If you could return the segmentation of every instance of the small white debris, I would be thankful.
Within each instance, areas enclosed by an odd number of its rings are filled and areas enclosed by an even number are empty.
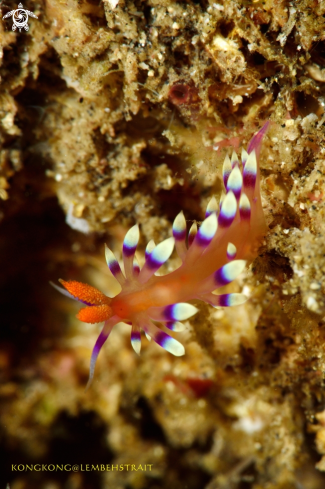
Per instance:
[[[213,40],[213,47],[220,51],[227,52],[236,50],[237,52],[238,47],[235,41],[230,40],[226,39],[219,35],[217,35]]]
[[[115,9],[119,2],[119,0],[104,0],[104,2],[107,2],[112,9]]]
[[[294,125],[294,120],[292,119],[287,119],[285,123],[286,127],[290,127]]]
[[[311,283],[309,288],[312,290],[319,290],[321,288],[321,284],[317,282],[313,282]]]
[[[198,407],[202,408],[206,407],[206,401],[203,399],[199,399],[197,405],[198,403]]]
[[[149,65],[144,62],[140,62],[142,63],[139,63],[139,67],[145,70],[149,70],[150,69]]]
[[[243,97],[241,95],[237,95],[232,98],[232,102],[234,106],[239,104],[243,102]]]
[[[237,421],[234,424],[235,429],[242,431],[248,434],[252,434],[257,432],[261,430],[264,426],[264,424],[260,417],[259,417],[246,416],[241,418]]]
[[[300,278],[304,276],[305,274],[305,272],[304,271],[300,269],[294,264],[293,269],[294,273]]]
[[[81,248],[81,244],[78,242],[76,242],[71,245],[71,250],[76,253],[80,251]]]
[[[88,224],[87,220],[86,220],[82,218],[78,218],[73,215],[74,205],[70,203],[68,210],[68,212],[66,216],[66,222],[71,228],[81,232],[85,234],[88,234],[90,230],[89,224]]]
[[[249,286],[245,285],[242,290],[242,292],[245,296],[250,297],[251,293],[251,288]]]
[[[307,72],[311,78],[312,78],[316,81],[323,82],[325,81],[325,70],[321,68],[320,67],[320,66],[314,63],[307,63],[304,67],[305,71],[307,71]]]
[[[317,312],[319,307],[317,302],[313,296],[309,296],[306,304],[308,309],[312,311],[313,312]]]
[[[318,123],[318,118],[316,114],[312,113],[310,113],[310,114],[303,118],[301,124],[302,128],[306,131],[308,131],[317,121]]]
[[[160,446],[158,446],[153,449],[154,455],[156,457],[162,457],[164,453],[164,449]]]
[[[213,7],[217,10],[222,11],[224,11],[224,6],[220,4],[216,3],[213,3]]]

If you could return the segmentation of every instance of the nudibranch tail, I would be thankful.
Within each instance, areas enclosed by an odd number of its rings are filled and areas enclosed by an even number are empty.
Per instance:
[[[256,256],[258,247],[266,231],[266,226],[260,197],[258,160],[263,137],[268,127],[267,122],[250,142],[247,151],[242,150],[240,163],[237,153],[233,152],[231,158],[226,156],[222,169],[225,192],[218,205],[217,201],[213,196],[206,209],[206,216],[199,229],[195,221],[188,232],[183,211],[178,214],[173,224],[173,237],[169,238],[157,245],[151,240],[145,249],[145,263],[141,269],[135,255],[139,239],[139,228],[136,224],[126,234],[123,244],[122,256],[124,272],[112,251],[106,247],[105,254],[108,267],[112,274],[121,286],[121,292],[111,299],[95,288],[81,282],[60,280],[64,289],[53,284],[55,288],[66,296],[82,302],[86,307],[80,310],[77,317],[82,321],[91,323],[104,321],[104,326],[97,340],[91,356],[90,372],[88,385],[92,382],[96,361],[100,350],[107,339],[113,327],[120,321],[131,325],[131,345],[138,355],[141,350],[141,333],[174,355],[179,356],[184,355],[185,351],[183,345],[166,332],[178,332],[183,330],[184,326],[181,322],[196,314],[197,308],[187,302],[193,299],[199,299],[215,307],[229,307],[243,304],[247,299],[245,295],[240,293],[215,293],[218,289],[234,281],[243,271],[247,263]],[[166,275],[160,276],[154,275],[172,254],[174,247],[183,264],[179,268]]]
[[[271,121],[267,121],[262,127],[253,137],[249,143],[247,151],[248,155],[249,154],[254,150],[255,150],[257,158],[259,158],[259,156],[262,144],[263,137],[264,137],[269,127]]]

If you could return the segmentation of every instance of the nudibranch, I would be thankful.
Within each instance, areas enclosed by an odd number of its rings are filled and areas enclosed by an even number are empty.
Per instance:
[[[124,273],[112,251],[106,247],[105,254],[108,268],[121,286],[121,292],[111,299],[92,286],[75,281],[59,280],[65,289],[55,286],[63,294],[86,305],[76,316],[85,323],[105,323],[92,352],[88,385],[92,381],[96,361],[101,348],[107,339],[113,327],[121,321],[131,325],[131,343],[136,353],[140,354],[141,344],[141,332],[174,355],[180,356],[185,353],[184,346],[165,331],[171,330],[175,332],[183,330],[182,322],[197,313],[197,309],[186,301],[198,299],[217,307],[235,306],[243,303],[248,299],[241,293],[214,294],[215,290],[232,282],[244,269],[247,263],[255,258],[258,247],[266,232],[266,225],[261,202],[260,189],[259,155],[263,137],[269,125],[268,121],[253,137],[248,146],[247,153],[243,148],[240,161],[234,151],[231,158],[226,156],[223,166],[223,178],[225,193],[218,206],[216,199],[212,198],[207,207],[205,219],[197,231],[196,224],[192,225],[187,237],[186,221],[183,212],[178,213],[173,225],[173,236],[156,245],[152,240],[148,243],[145,253],[145,262],[141,270],[136,259],[135,254],[139,239],[139,228],[136,224],[127,233],[124,240],[122,253]],[[154,274],[171,256],[174,246],[182,262],[181,267],[161,277]]]

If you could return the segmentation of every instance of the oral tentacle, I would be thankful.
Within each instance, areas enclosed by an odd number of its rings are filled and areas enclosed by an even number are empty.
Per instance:
[[[113,328],[120,320],[119,316],[114,316],[105,322],[102,330],[98,337],[92,352],[90,363],[90,367],[88,383],[87,382],[86,390],[89,388],[92,382],[94,374],[97,359],[100,351],[102,347],[106,341]]]
[[[76,301],[84,304],[90,306],[91,304],[84,301],[83,301],[77,297],[76,297],[70,293],[65,289],[61,287],[50,281],[50,285],[63,295],[66,297],[67,297]]]

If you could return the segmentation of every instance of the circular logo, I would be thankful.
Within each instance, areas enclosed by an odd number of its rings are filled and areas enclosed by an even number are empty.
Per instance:
[[[23,27],[27,32],[29,30],[28,21],[28,14],[25,9],[18,8],[18,9],[14,11],[12,18],[13,19],[13,23],[12,30],[14,31],[18,28],[20,31]]]
[[[37,19],[39,18],[32,12],[24,9],[22,3],[19,3],[18,8],[9,12],[3,16],[3,20],[12,16],[13,23],[12,28],[13,32],[14,31],[18,28],[20,33],[23,28],[27,31],[29,30],[28,21],[29,16],[30,16]]]

